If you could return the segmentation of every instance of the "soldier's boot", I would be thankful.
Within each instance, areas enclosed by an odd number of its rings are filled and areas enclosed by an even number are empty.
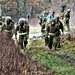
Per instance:
[[[48,43],[48,37],[45,37],[45,45],[48,45],[49,41]]]
[[[70,28],[69,23],[65,24],[67,25],[67,29],[69,33],[70,32]]]
[[[49,43],[48,46],[51,51],[52,48],[52,43]]]
[[[61,48],[60,41],[57,43],[57,48]]]
[[[69,33],[68,35],[68,41],[72,40],[71,39],[71,37]]]
[[[55,44],[55,48],[53,49],[57,50],[57,44]]]
[[[27,41],[24,41],[24,45],[25,49],[28,43]]]
[[[56,42],[53,42],[53,50],[56,50],[57,45]]]

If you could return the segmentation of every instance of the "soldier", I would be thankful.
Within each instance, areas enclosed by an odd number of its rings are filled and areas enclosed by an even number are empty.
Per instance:
[[[58,28],[59,32],[60,33],[56,35],[56,47],[59,48],[60,48],[60,45],[61,33],[63,33],[63,29],[64,30],[62,22],[59,20],[59,15],[57,18],[56,16],[55,23],[56,23],[55,27]]]
[[[27,40],[29,37],[29,25],[26,25],[26,19],[25,18],[21,18],[20,20],[19,18],[19,25],[16,27],[15,34],[17,40],[17,34],[19,36],[18,42],[19,44],[20,49],[22,49],[23,50],[26,46],[28,42]],[[17,32],[18,32],[19,33],[17,33]]]
[[[68,31],[69,33],[70,29],[69,22],[70,18],[70,14],[71,10],[69,8],[65,14],[64,19],[64,29]]]
[[[12,23],[12,19],[8,19],[7,18],[6,23],[4,26],[5,31],[9,37],[11,39],[14,32],[13,33],[14,28],[14,24]]]
[[[54,36],[55,36],[56,29],[55,28],[55,21],[54,18],[48,26],[46,30],[46,38],[45,38],[48,43],[47,44],[50,49],[52,49]]]
[[[61,11],[60,16],[63,21],[64,17],[65,12],[64,11],[66,7],[66,5],[62,5],[61,7]]]
[[[70,24],[69,26],[70,14],[71,10],[69,9],[68,8],[66,13],[65,13],[63,21],[64,21],[64,33],[67,32],[65,35],[66,36],[65,39],[68,39],[69,42],[71,37],[70,34]]]
[[[47,24],[48,24],[46,18],[45,18],[43,23],[41,25],[41,30],[42,34],[44,34],[46,30]]]
[[[45,45],[49,46],[49,40],[48,35],[51,24],[51,21],[47,24],[45,34],[46,32],[45,39]]]
[[[55,29],[55,23],[53,19],[51,22],[51,24],[49,24],[46,31],[46,35],[47,37],[46,38],[48,43],[47,43],[49,48],[52,49],[53,41],[55,31],[54,27]],[[52,33],[54,35],[49,35],[49,33]]]
[[[60,31],[58,27],[57,25],[56,27],[55,19],[53,19],[47,28],[46,33],[46,37],[47,35],[46,39],[48,40],[45,40],[49,43],[47,43],[49,48],[52,49],[52,46],[56,51],[57,49],[57,45],[58,39],[57,41],[59,34],[60,36]]]

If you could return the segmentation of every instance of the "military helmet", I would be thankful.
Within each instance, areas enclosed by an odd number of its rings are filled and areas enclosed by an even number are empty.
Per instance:
[[[71,10],[72,9],[67,9],[67,12],[70,12]]]
[[[20,17],[19,22],[22,21],[26,21],[26,19],[25,18],[21,18]]]
[[[55,18],[51,20],[51,23],[52,25],[55,24]]]
[[[23,21],[19,21],[19,25],[24,25],[24,21],[22,20]]]
[[[18,22],[20,26],[21,25],[24,25],[26,21],[26,19],[24,18],[20,18]]]
[[[12,19],[7,19],[7,24],[10,24],[12,21]]]
[[[46,20],[48,19],[44,18],[44,22],[48,21]]]

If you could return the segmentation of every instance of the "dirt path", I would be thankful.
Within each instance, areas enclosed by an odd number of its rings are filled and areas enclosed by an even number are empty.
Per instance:
[[[30,19],[29,23],[30,29],[30,34],[33,33],[37,33],[41,32],[41,26],[39,24],[39,19],[33,18],[34,19]]]

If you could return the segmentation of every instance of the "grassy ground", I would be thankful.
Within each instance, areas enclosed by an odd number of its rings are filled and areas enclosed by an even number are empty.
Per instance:
[[[57,51],[53,50],[49,50],[47,46],[45,46],[44,41],[45,40],[41,40],[37,41],[30,41],[32,42],[30,47],[29,45],[29,49],[28,52],[29,52],[33,55],[32,59],[35,60],[36,60],[44,66],[44,67],[49,68],[53,71],[51,72],[54,72],[54,75],[75,75],[75,65],[71,63],[69,63],[69,62],[65,60],[60,57],[57,56],[60,55],[64,55],[68,56],[73,59],[75,59],[75,43],[73,42],[68,42],[68,41],[63,44],[62,43],[62,48],[61,48]]]

